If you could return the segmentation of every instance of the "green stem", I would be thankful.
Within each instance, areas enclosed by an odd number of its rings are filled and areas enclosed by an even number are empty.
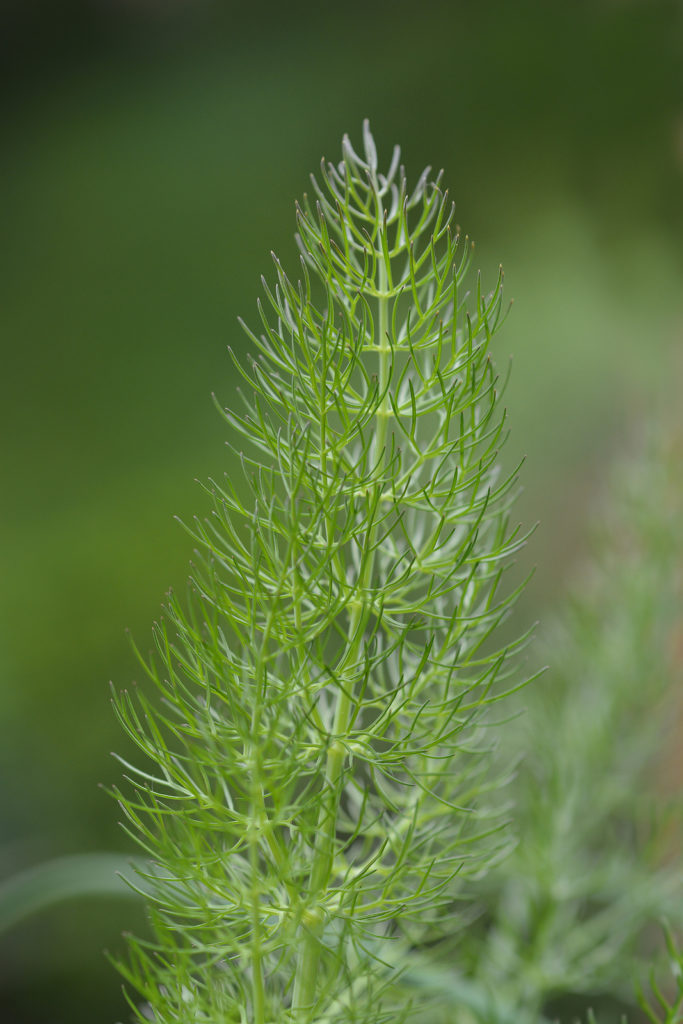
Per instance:
[[[252,833],[249,840],[250,864],[252,879],[251,904],[252,943],[251,958],[252,982],[253,1017],[254,1024],[265,1024],[265,993],[261,947],[260,899],[256,880],[258,876],[259,867],[258,860],[258,837],[255,833],[256,822],[252,821],[251,825]]]
[[[259,842],[267,816],[265,812],[262,778],[261,752],[257,743],[261,733],[261,719],[264,682],[264,660],[272,628],[274,613],[272,608],[264,627],[255,667],[255,702],[252,712],[250,733],[252,740],[248,748],[251,776],[250,806],[248,839],[251,882],[250,894],[251,908],[251,960],[253,1024],[265,1024],[266,1015],[264,974],[261,944],[261,917],[259,882],[261,876],[259,860]]]
[[[325,796],[322,802],[316,833],[316,841],[309,883],[309,896],[318,897],[327,887],[332,874],[339,799],[339,784],[343,771],[346,753],[343,740],[348,734],[353,703],[349,688],[338,695],[332,732],[333,739],[328,749],[325,770]],[[376,412],[376,429],[371,462],[378,467],[384,458],[388,421],[391,411],[388,389],[391,360],[391,348],[388,337],[389,315],[388,271],[380,245],[378,303],[378,322],[379,388],[383,398]],[[320,905],[309,908],[304,917],[305,934],[300,949],[293,994],[293,1010],[302,1015],[302,1020],[308,1020],[314,1004],[321,950],[321,937],[324,924],[324,909]],[[339,663],[339,671],[355,665],[360,654],[364,629],[370,613],[369,602],[363,598],[372,583],[376,529],[374,523],[365,538],[369,552],[359,586],[360,598],[353,604],[349,622],[349,643]],[[377,207],[377,233],[382,230],[381,200],[375,183]],[[380,473],[377,485],[382,490]]]

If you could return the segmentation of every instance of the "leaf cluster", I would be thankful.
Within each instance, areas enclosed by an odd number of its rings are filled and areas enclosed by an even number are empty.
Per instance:
[[[507,521],[517,475],[501,476],[498,453],[507,429],[489,346],[502,318],[502,274],[492,294],[464,291],[471,247],[453,228],[453,205],[428,168],[410,190],[397,150],[383,175],[367,123],[360,155],[345,138],[341,163],[324,163],[297,213],[300,276],[292,280],[274,256],[274,283],[264,280],[258,330],[244,326],[254,350],[245,367],[235,357],[244,411],[224,410],[240,474],[209,485],[213,512],[189,527],[198,547],[189,597],[171,595],[150,658],[140,658],[157,694],[141,687],[115,696],[116,713],[145,758],[143,765],[125,764],[130,785],[118,795],[128,829],[150,859],[138,882],[149,903],[154,938],[130,940],[130,960],[120,968],[138,995],[130,999],[136,1015],[160,1022],[398,1020],[409,1010],[390,994],[408,951],[452,934],[465,877],[480,871],[505,847],[501,811],[487,795],[499,782],[491,777],[483,715],[490,704],[519,685],[513,656],[527,638],[500,645],[495,634],[518,592],[505,581],[506,566],[524,539]]]

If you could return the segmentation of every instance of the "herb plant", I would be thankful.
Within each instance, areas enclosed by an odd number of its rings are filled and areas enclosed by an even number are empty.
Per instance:
[[[546,1024],[556,1018],[615,1024],[625,1006],[659,1024],[683,1024],[677,932],[683,925],[676,819],[635,795],[655,767],[676,709],[673,681],[680,673],[680,453],[669,432],[655,433],[646,453],[621,473],[589,580],[583,579],[564,623],[547,644],[552,670],[525,691],[517,657],[529,634],[512,640],[505,620],[520,589],[505,573],[525,537],[508,523],[517,475],[502,472],[499,453],[508,428],[490,350],[502,317],[502,273],[491,295],[466,284],[471,248],[453,226],[453,207],[428,168],[410,190],[396,149],[384,174],[366,122],[360,156],[345,137],[341,164],[325,164],[297,212],[299,268],[291,277],[275,255],[272,284],[264,279],[258,329],[243,325],[253,350],[246,367],[232,355],[241,382],[241,410],[223,409],[237,472],[207,485],[212,513],[188,527],[199,546],[187,595],[171,594],[149,658],[139,658],[154,686],[114,695],[115,711],[145,760],[127,766],[128,786],[118,794],[127,829],[142,849],[131,884],[148,902],[151,936],[129,939],[129,957],[120,964],[135,1019],[163,1024],[377,1024],[420,1016],[423,1024]],[[679,991],[651,981],[652,996],[636,998],[631,986],[652,953],[651,924],[665,915],[670,968]]]
[[[609,478],[608,505],[594,530],[590,558],[578,575],[569,605],[541,639],[550,667],[543,679],[519,695],[520,712],[499,733],[500,756],[522,762],[506,794],[514,805],[514,830],[518,838],[515,849],[477,884],[478,922],[462,937],[457,968],[484,1001],[492,995],[516,1021],[540,1021],[576,1004],[630,1007],[629,1020],[639,1021],[633,980],[646,977],[655,948],[653,924],[665,917],[679,936],[683,927],[683,890],[681,884],[680,748],[675,729],[680,720],[682,571],[682,538],[680,526],[683,491],[680,424],[669,418],[650,426]],[[621,1020],[602,1011],[600,1021]]]
[[[502,277],[486,296],[478,279],[466,290],[470,248],[453,227],[453,205],[428,168],[410,189],[395,148],[387,173],[379,171],[375,143],[365,122],[362,155],[344,138],[342,163],[324,163],[310,195],[297,210],[299,268],[294,278],[274,256],[274,284],[264,281],[259,328],[244,327],[254,350],[245,369],[235,357],[244,411],[223,410],[241,473],[210,484],[212,515],[190,527],[199,548],[188,598],[172,595],[154,634],[156,652],[142,661],[159,694],[150,697],[142,688],[114,696],[121,723],[146,757],[141,765],[126,764],[130,785],[119,797],[129,830],[150,860],[137,881],[148,902],[153,938],[129,941],[129,959],[121,964],[136,1019],[163,1022],[375,1022],[405,1019],[413,999],[398,983],[412,950],[443,948],[464,916],[461,902],[467,877],[481,873],[506,845],[502,816],[488,792],[499,783],[490,773],[489,707],[520,684],[514,656],[525,640],[496,639],[517,591],[504,574],[523,537],[507,523],[516,478],[500,472],[499,451],[507,430],[491,356],[491,341],[502,319]]]

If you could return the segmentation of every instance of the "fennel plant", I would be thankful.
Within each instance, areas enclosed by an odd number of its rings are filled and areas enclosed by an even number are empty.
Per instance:
[[[137,1019],[170,1023],[396,1021],[410,1015],[412,1001],[398,983],[413,950],[443,949],[462,920],[466,878],[483,871],[507,844],[502,815],[487,793],[500,783],[490,775],[488,706],[520,685],[515,656],[525,639],[496,639],[518,589],[507,583],[506,568],[525,538],[507,522],[516,479],[500,471],[499,450],[507,431],[490,346],[502,318],[502,274],[491,295],[465,283],[472,248],[453,228],[453,207],[428,168],[410,189],[396,148],[387,171],[382,173],[367,121],[360,155],[345,137],[341,163],[326,163],[297,212],[299,269],[294,279],[274,256],[274,283],[264,281],[258,328],[244,327],[254,350],[245,368],[236,358],[243,410],[224,409],[239,473],[211,483],[212,513],[190,527],[199,549],[187,597],[170,596],[163,620],[154,629],[155,653],[142,662],[158,693],[124,691],[113,699],[122,723],[145,757],[139,765],[126,764],[130,784],[117,794],[130,832],[150,860],[135,882],[147,899],[153,938],[130,938],[128,960],[119,966],[131,988],[130,1002]]]
[[[519,694],[519,712],[500,733],[499,753],[504,762],[518,759],[521,765],[506,795],[514,805],[514,830],[519,839],[512,853],[478,882],[475,899],[480,908],[479,920],[464,935],[451,973],[466,979],[482,1000],[492,997],[518,1021],[552,1019],[572,1007],[602,1004],[601,1022],[621,1021],[614,1007],[628,1008],[630,1021],[640,1021],[633,982],[646,976],[658,946],[653,925],[666,918],[669,954],[672,934],[683,935],[683,888],[681,884],[680,721],[681,645],[681,500],[683,496],[680,417],[667,416],[649,426],[609,477],[608,504],[593,528],[590,555],[557,622],[545,627],[537,645],[551,664],[543,680]]]

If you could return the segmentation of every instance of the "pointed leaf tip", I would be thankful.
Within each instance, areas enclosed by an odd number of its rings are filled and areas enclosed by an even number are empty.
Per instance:
[[[363,122],[363,139],[366,158],[368,163],[373,170],[377,169],[378,162],[376,146],[371,132],[369,119],[366,118]]]

